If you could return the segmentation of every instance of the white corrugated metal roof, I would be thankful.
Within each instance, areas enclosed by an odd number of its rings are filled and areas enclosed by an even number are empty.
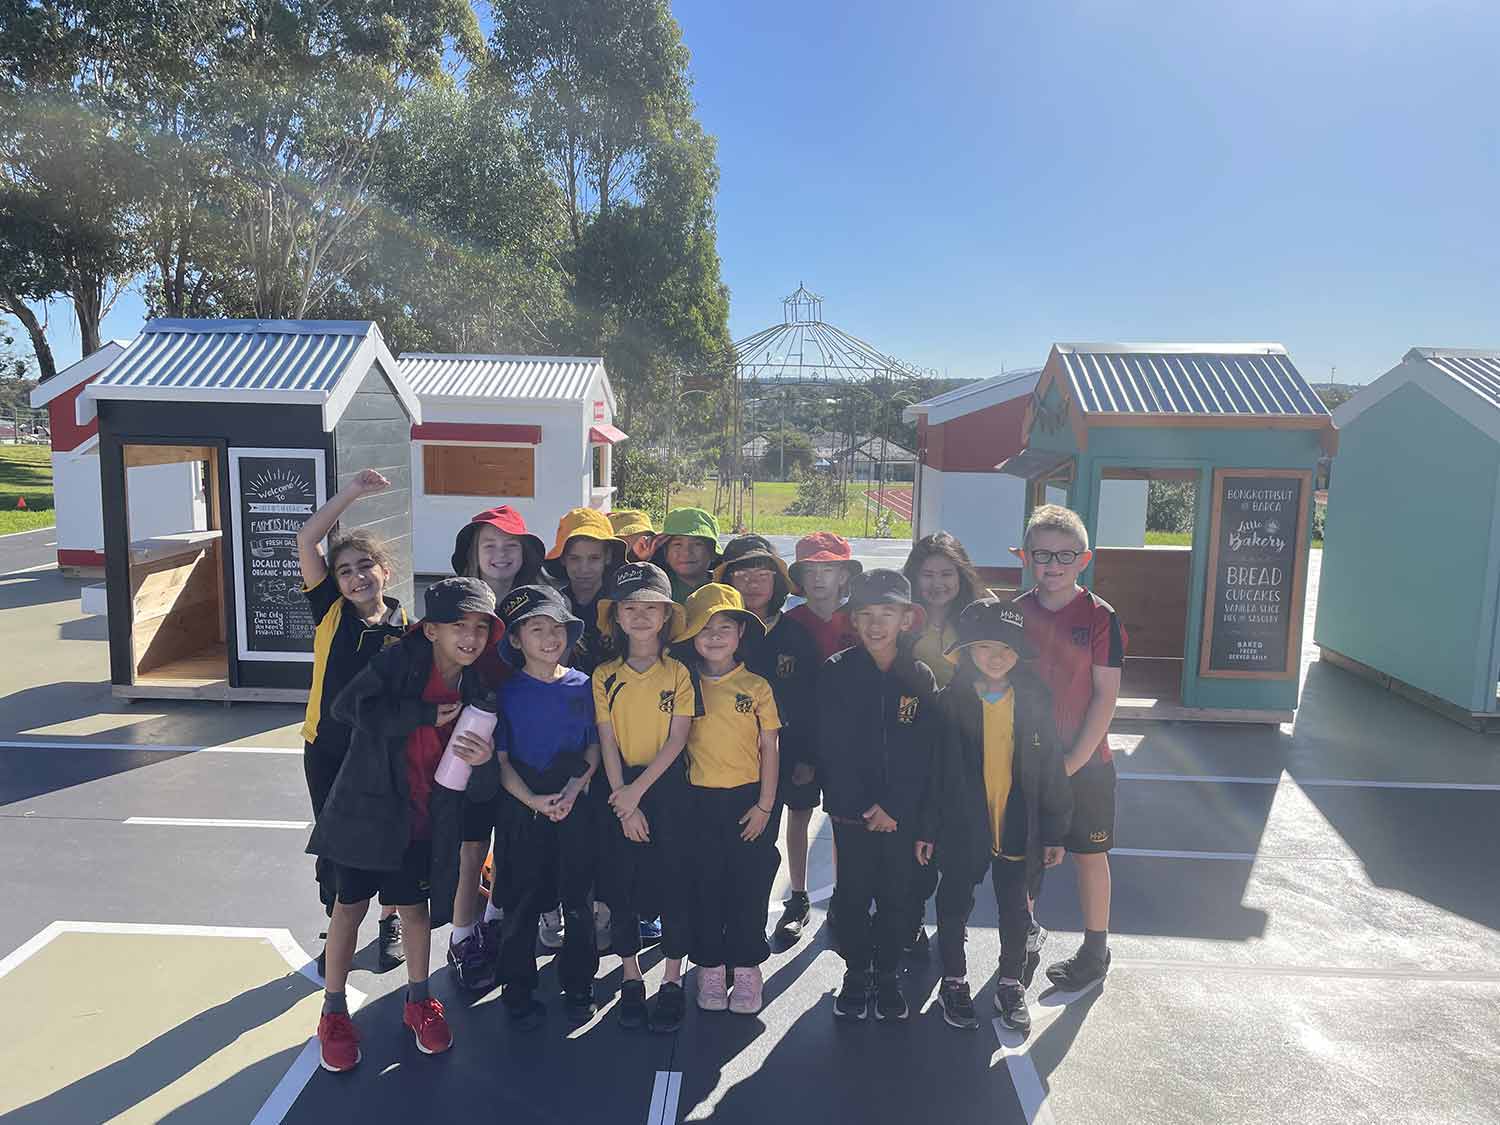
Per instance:
[[[1003,373],[986,379],[964,385],[909,406],[903,412],[903,420],[910,422],[915,421],[918,415],[926,415],[930,424],[937,424],[1032,393],[1041,373],[1042,368],[1025,368]]]
[[[1451,349],[1418,347],[1412,349],[1408,356],[1422,359],[1463,387],[1477,395],[1492,408],[1500,409],[1500,351],[1472,349]]]
[[[403,373],[419,396],[436,398],[526,399],[536,401],[587,401],[595,378],[603,373],[605,392],[613,408],[613,396],[601,357],[440,354],[436,353],[403,353],[399,360]]]
[[[1341,429],[1351,425],[1360,415],[1401,387],[1414,384],[1495,441],[1500,443],[1500,350],[1421,347],[1414,347],[1407,352],[1400,364],[1361,389],[1334,412],[1334,423]]]
[[[1281,415],[1326,416],[1329,412],[1279,344],[1128,344],[1056,343],[1049,365],[1056,361],[1084,413],[1135,413],[1201,415]]]
[[[127,352],[87,388],[80,400],[80,423],[91,419],[98,399],[133,399],[320,404],[325,430],[331,431],[372,364],[379,365],[415,422],[420,421],[420,406],[384,343],[377,324],[369,321],[203,320],[160,319],[149,322]]]

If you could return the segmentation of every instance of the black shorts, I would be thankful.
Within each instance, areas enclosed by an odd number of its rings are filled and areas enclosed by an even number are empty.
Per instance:
[[[394,871],[369,871],[340,865],[336,866],[337,901],[349,905],[365,902],[378,895],[381,906],[400,906],[425,905],[429,900],[432,853],[430,841],[418,840],[409,843],[403,856],[401,869]]]
[[[481,802],[465,801],[463,808],[463,841],[467,843],[482,842],[488,844],[491,840],[497,821],[497,814],[500,800],[511,799],[507,793],[502,789],[495,800]]]
[[[1069,778],[1073,801],[1073,813],[1070,829],[1063,842],[1067,851],[1076,854],[1107,853],[1114,845],[1117,775],[1113,760],[1103,760],[1097,755]]]
[[[811,810],[818,807],[821,797],[820,777],[815,773],[812,781],[804,785],[795,785],[792,781],[794,762],[783,761],[780,767],[778,781],[777,800],[789,810],[800,811]]]

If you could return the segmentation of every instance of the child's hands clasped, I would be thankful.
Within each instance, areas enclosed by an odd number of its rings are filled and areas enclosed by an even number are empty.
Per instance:
[[[919,865],[926,866],[930,863],[934,852],[934,843],[920,840],[915,843],[915,857]]]
[[[494,752],[493,740],[482,737],[471,731],[461,731],[451,739],[449,744],[459,758],[471,766],[479,766],[490,760]]]
[[[610,794],[609,802],[617,816],[623,823],[638,811],[641,795],[635,784],[625,784]]]
[[[1060,865],[1063,861],[1065,853],[1065,848],[1059,844],[1055,846],[1046,846],[1044,849],[1043,868],[1050,868]]]
[[[649,824],[644,813],[637,809],[627,817],[621,819],[622,828],[627,839],[635,843],[645,844],[650,841]]]
[[[893,832],[897,830],[898,824],[879,804],[875,804],[863,814],[867,830],[877,832]]]
[[[758,838],[766,830],[771,814],[757,804],[750,807],[738,822],[744,827],[741,836],[743,841],[749,842]]]

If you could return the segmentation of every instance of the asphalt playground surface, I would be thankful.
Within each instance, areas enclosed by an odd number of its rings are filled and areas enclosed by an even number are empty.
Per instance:
[[[0,912],[0,1000],[25,1032],[0,1041],[0,1115],[7,1123],[499,1120],[510,1122],[746,1122],[768,1118],[906,1123],[1500,1122],[1500,739],[1473,734],[1309,657],[1296,727],[1120,726],[1111,735],[1121,773],[1110,978],[1083,997],[1031,992],[1035,1029],[1025,1042],[990,1025],[996,944],[994,902],[982,888],[970,935],[970,976],[984,1023],[972,1034],[946,1028],[935,1003],[936,960],[908,967],[909,1025],[835,1025],[830,1003],[843,968],[820,927],[831,875],[828,826],[819,821],[812,867],[818,930],[767,965],[766,1009],[756,1018],[690,1011],[682,1032],[666,1038],[620,1031],[612,1020],[619,962],[601,965],[599,1019],[572,1030],[555,998],[542,1031],[513,1034],[495,996],[462,999],[444,967],[432,976],[457,1038],[448,1055],[423,1057],[399,1024],[403,971],[378,975],[367,943],[352,974],[365,1060],[352,1075],[321,1073],[309,1046],[320,1000],[311,959],[325,926],[304,848],[310,814],[301,768],[297,707],[115,702],[108,692],[104,620],[79,613],[79,585],[48,568],[47,534],[0,540],[0,832],[5,909]],[[1073,950],[1081,924],[1069,865],[1049,874],[1037,912],[1052,934],[1043,963]],[[905,544],[859,544],[866,564],[900,565]]]

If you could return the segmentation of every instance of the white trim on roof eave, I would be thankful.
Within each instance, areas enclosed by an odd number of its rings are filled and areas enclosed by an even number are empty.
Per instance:
[[[929,408],[927,420],[929,425],[942,424],[974,413],[1010,402],[1033,393],[1040,381],[1041,371],[1037,370],[1008,376],[1002,380],[986,381],[988,385],[975,386],[970,393],[936,405]]]
[[[1459,417],[1496,442],[1500,444],[1500,411],[1478,394],[1435,367],[1413,349],[1401,363],[1367,385],[1333,412],[1334,426],[1342,431],[1362,414],[1402,387],[1414,384]]]
[[[1052,351],[1067,354],[1107,353],[1112,354],[1228,354],[1242,355],[1288,354],[1284,345],[1274,342],[1196,343],[1054,342]]]
[[[365,375],[372,366],[379,367],[408,414],[413,425],[421,423],[421,410],[419,398],[399,369],[399,365],[386,347],[377,325],[372,324],[363,341],[335,383],[332,393],[322,403],[323,430],[331,434],[362,383]]]
[[[1464,358],[1500,360],[1500,351],[1493,348],[1473,348],[1417,346],[1410,349],[1404,358]]]
[[[509,402],[548,406],[576,406],[589,401],[589,394],[584,394],[574,397],[539,397],[507,395],[469,394],[458,395],[417,392],[418,397],[421,401],[436,405],[445,404],[504,403]]]
[[[93,353],[76,361],[33,389],[29,397],[30,404],[33,409],[39,409],[81,384],[99,375],[116,361],[130,345],[131,341],[109,340]]]
[[[110,386],[101,388],[98,383],[90,383],[78,397],[76,415],[77,425],[89,425],[97,416],[97,401],[101,398],[113,401],[165,401],[222,402],[266,402],[265,392],[254,389],[218,388],[194,393],[192,388],[170,387]],[[319,391],[281,391],[273,404],[296,404],[321,405],[326,397]],[[100,395],[100,389],[109,393]]]

